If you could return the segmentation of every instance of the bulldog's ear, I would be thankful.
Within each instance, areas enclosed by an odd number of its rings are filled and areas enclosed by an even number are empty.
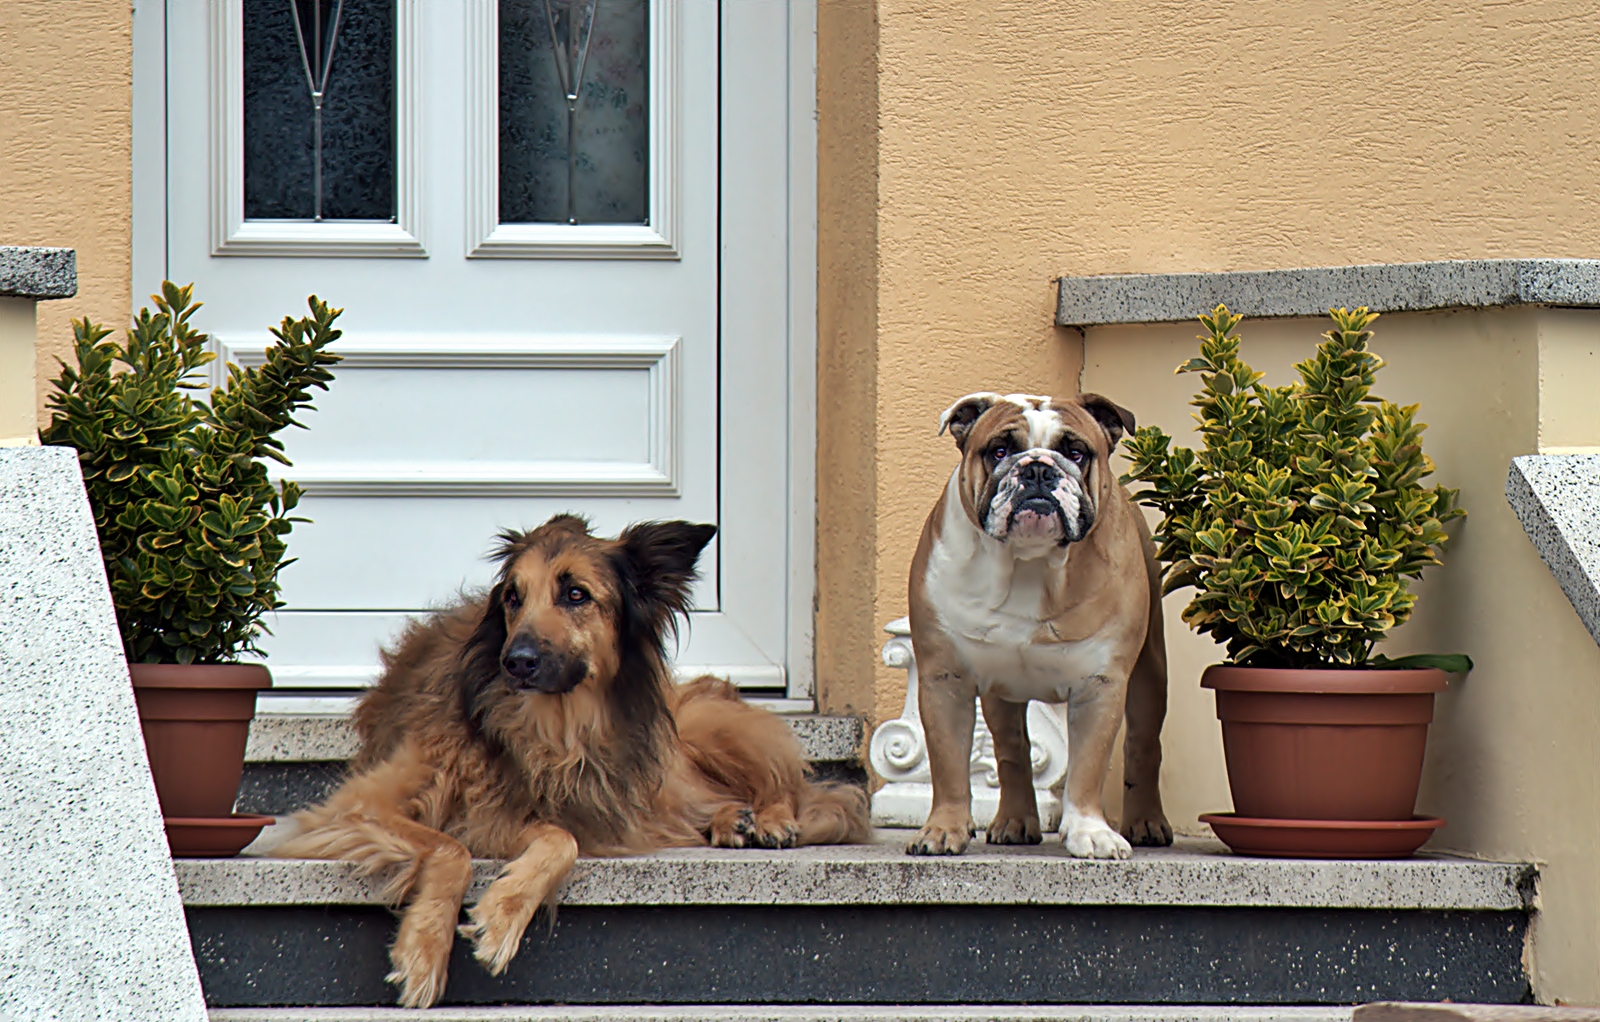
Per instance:
[[[1130,411],[1097,394],[1086,393],[1080,395],[1079,402],[1102,427],[1108,435],[1113,446],[1125,435],[1131,435],[1136,429],[1135,417]]]
[[[941,415],[939,426],[940,436],[948,429],[955,440],[959,449],[964,449],[966,440],[974,423],[990,408],[998,401],[1002,399],[1002,395],[992,392],[980,392],[965,396],[950,407]]]

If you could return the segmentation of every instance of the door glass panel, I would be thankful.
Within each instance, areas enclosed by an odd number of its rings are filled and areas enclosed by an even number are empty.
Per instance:
[[[395,0],[243,0],[243,64],[244,214],[247,219],[348,220],[395,220]]]
[[[505,223],[648,224],[649,158],[648,88],[649,21],[648,0],[499,0],[499,221]]]

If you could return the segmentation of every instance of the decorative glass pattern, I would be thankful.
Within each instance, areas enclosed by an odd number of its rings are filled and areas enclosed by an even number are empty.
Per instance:
[[[395,0],[243,0],[244,214],[247,219],[344,220],[395,220]]]
[[[638,224],[649,223],[649,0],[499,0],[499,220],[503,223]]]

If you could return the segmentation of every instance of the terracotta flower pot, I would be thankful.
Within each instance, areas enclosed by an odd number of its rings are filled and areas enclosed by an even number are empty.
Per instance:
[[[1216,690],[1216,711],[1222,726],[1227,769],[1236,815],[1243,818],[1313,821],[1412,821],[1435,693],[1446,688],[1447,674],[1436,669],[1376,670],[1283,670],[1214,665],[1204,671],[1202,686]]]
[[[201,665],[133,664],[129,665],[146,748],[163,816],[177,818],[221,818],[231,816],[241,780],[245,747],[258,691],[272,686],[268,668],[259,664]]]

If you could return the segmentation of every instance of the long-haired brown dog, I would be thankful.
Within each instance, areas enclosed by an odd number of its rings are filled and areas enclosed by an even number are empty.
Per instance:
[[[459,930],[474,942],[476,958],[496,975],[506,967],[539,907],[552,899],[579,855],[618,855],[672,846],[776,847],[862,841],[869,833],[864,794],[854,786],[810,783],[797,741],[779,717],[745,704],[727,682],[708,677],[677,687],[668,668],[664,642],[686,612],[697,559],[716,529],[686,522],[638,523],[613,540],[591,536],[583,519],[560,515],[530,533],[501,535],[499,577],[489,593],[412,625],[385,660],[385,673],[354,714],[361,745],[349,779],[325,804],[296,814],[300,832],[274,852],[280,856],[350,860],[369,870],[396,869],[384,892],[396,904],[407,903],[390,956],[402,1006],[423,1007],[438,1001],[474,856],[509,860]]]

